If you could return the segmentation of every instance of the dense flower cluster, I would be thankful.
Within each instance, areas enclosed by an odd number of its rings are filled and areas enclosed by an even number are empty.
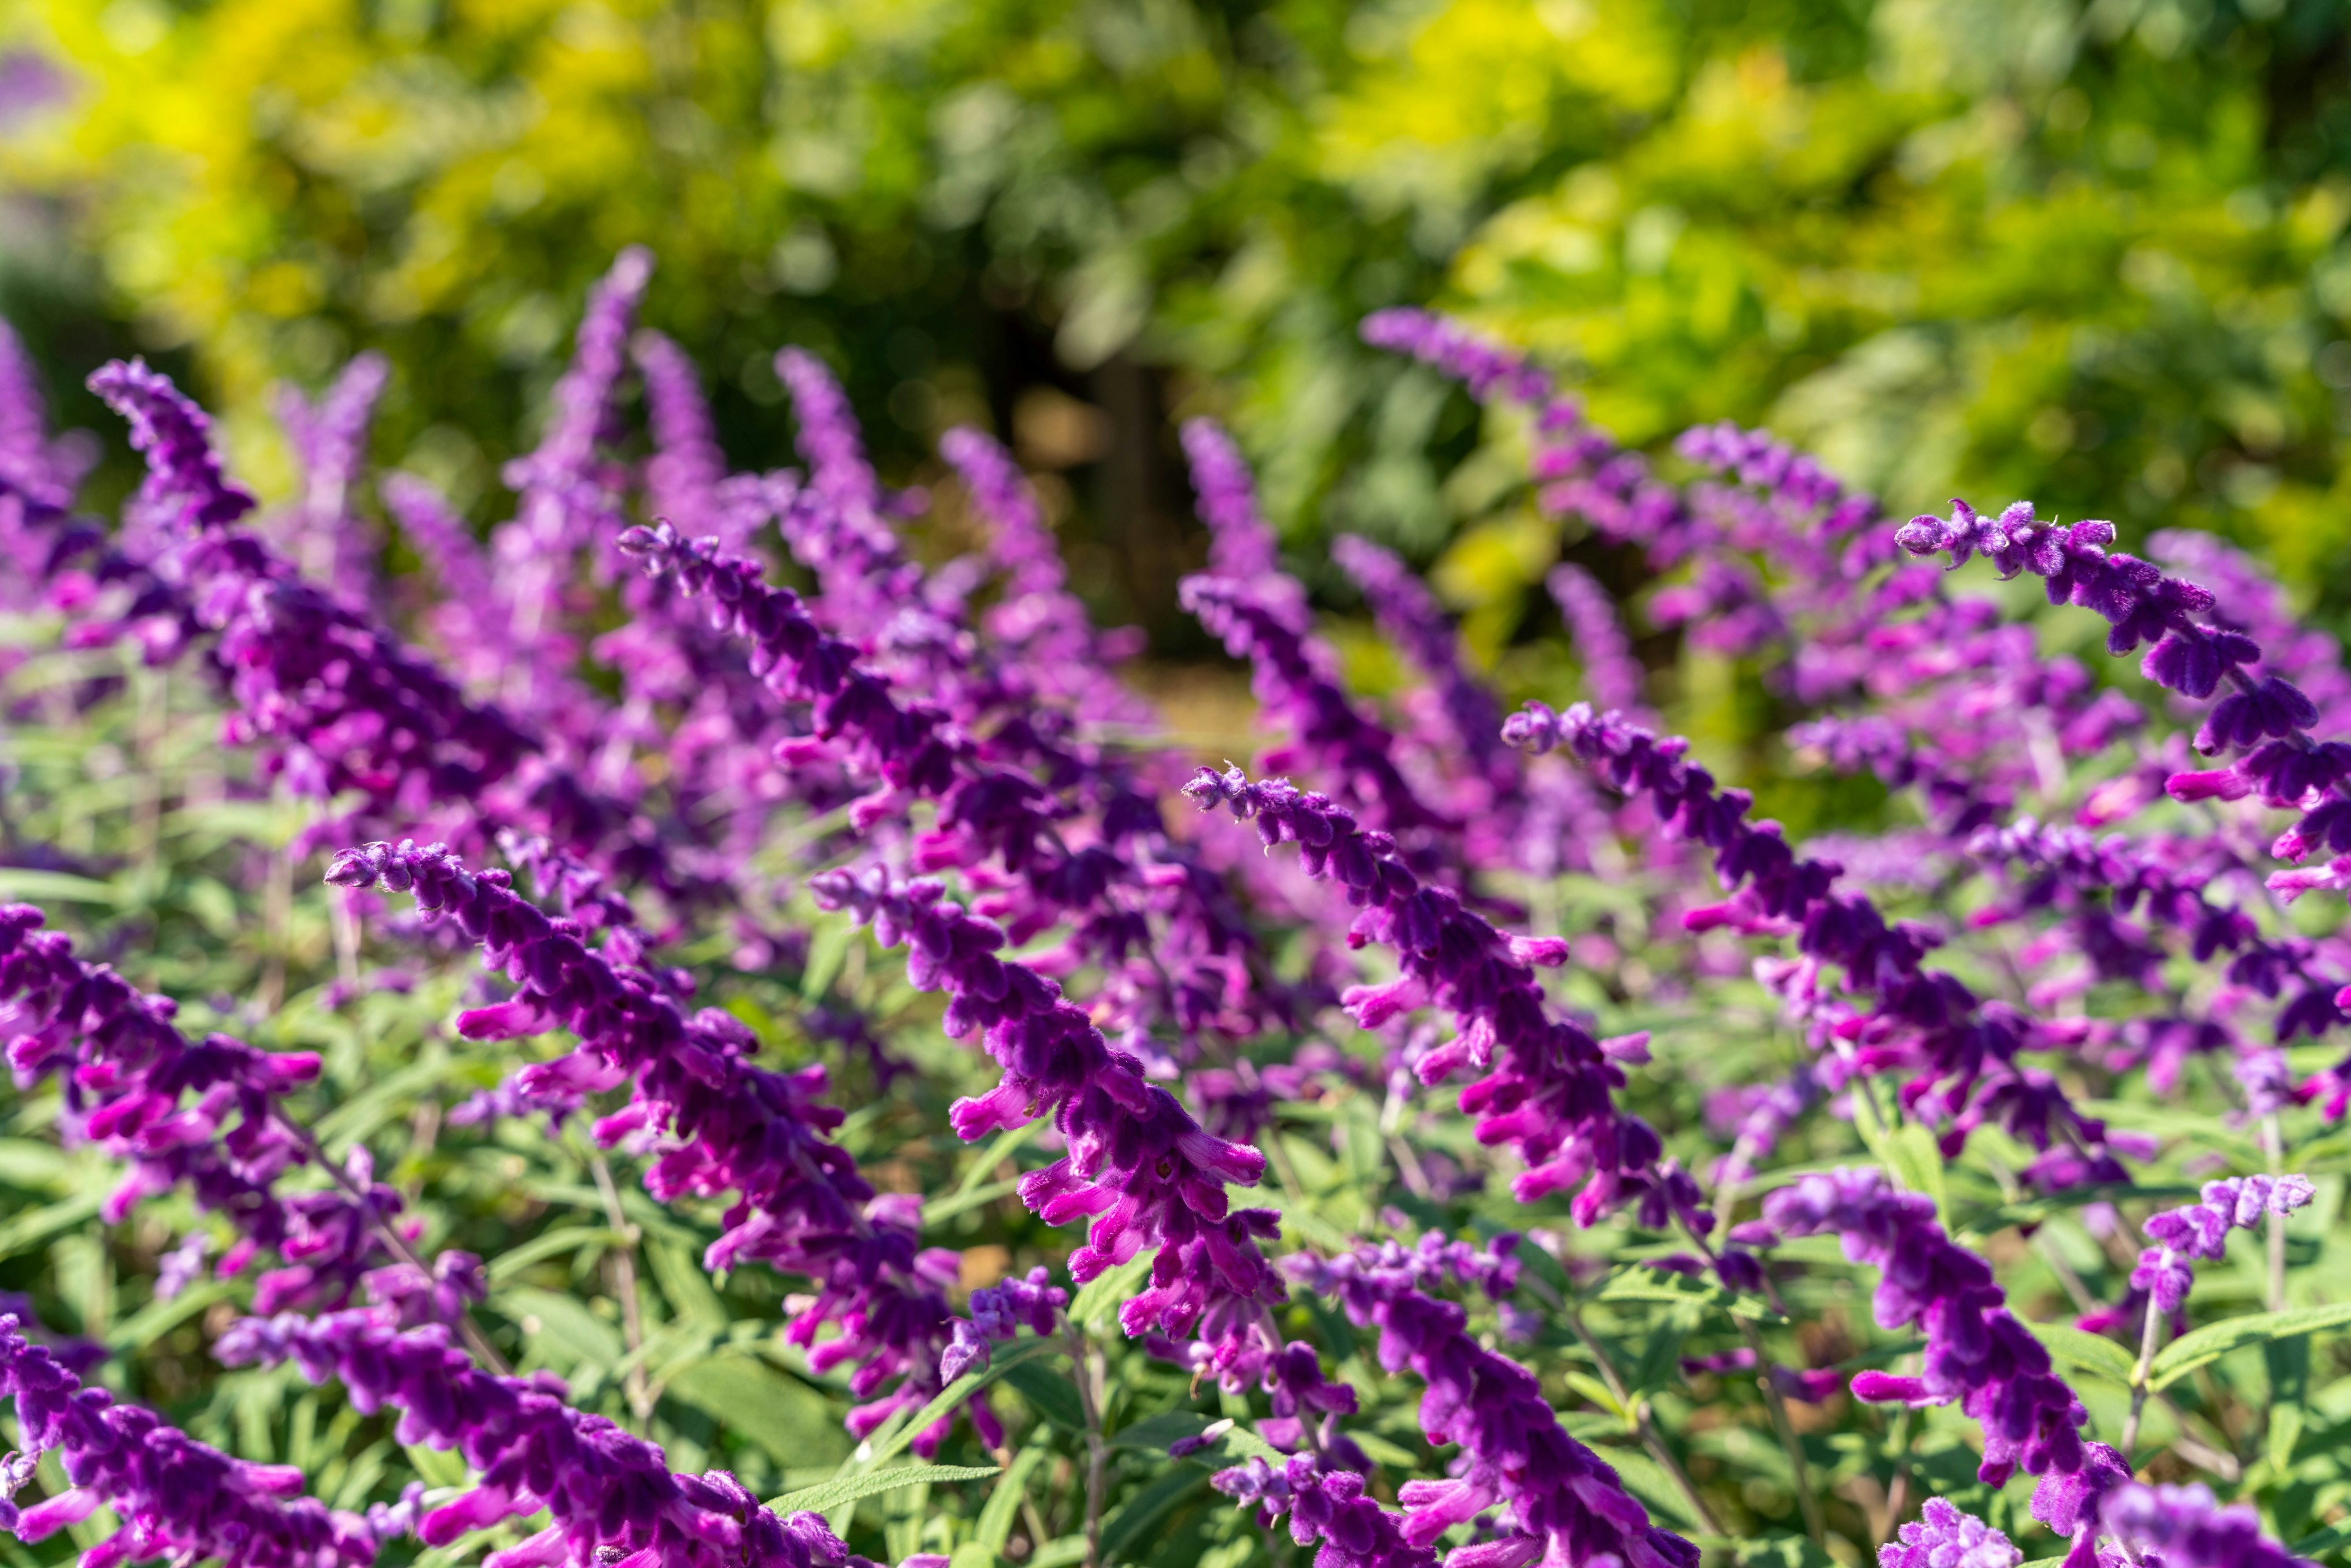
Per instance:
[[[37,1132],[124,1168],[100,1218],[150,1220],[105,1256],[153,1260],[152,1322],[198,1323],[222,1365],[295,1368],[396,1444],[455,1452],[467,1483],[330,1513],[289,1469],[234,1459],[78,1381],[104,1346],[0,1338],[27,1451],[0,1463],[10,1500],[57,1448],[72,1490],[0,1511],[26,1541],[110,1507],[125,1526],[91,1561],[218,1555],[235,1568],[361,1568],[396,1533],[438,1547],[543,1512],[489,1568],[858,1568],[875,1528],[898,1561],[1109,1561],[1163,1526],[1177,1550],[1240,1562],[1248,1520],[1186,1495],[1202,1479],[1336,1568],[1698,1568],[1700,1542],[1841,1533],[1892,1568],[2017,1568],[2027,1550],[1940,1497],[1909,1518],[1938,1405],[1973,1420],[1982,1487],[2032,1477],[2029,1519],[2069,1542],[2067,1568],[2286,1563],[2252,1510],[2134,1479],[2164,1330],[2232,1228],[2267,1228],[2265,1345],[2302,1334],[2286,1224],[2331,1178],[2288,1176],[2291,1145],[2351,1103],[2351,1065],[2300,1081],[2288,1048],[2351,1020],[2351,944],[2279,905],[2351,874],[2351,676],[2243,557],[2179,535],[2152,547],[2213,591],[2117,550],[2108,524],[2043,525],[2028,505],[1891,524],[1814,461],[1764,433],[1708,424],[1654,458],[1620,445],[1529,360],[1419,311],[1380,312],[1363,334],[1450,376],[1528,448],[1534,512],[1557,523],[1563,559],[1525,562],[1558,620],[1490,674],[1431,586],[1387,542],[1342,535],[1327,577],[1269,521],[1238,444],[1205,419],[1181,431],[1207,541],[1178,600],[1249,673],[1270,745],[1210,766],[1113,672],[1140,641],[1095,625],[1040,493],[993,436],[961,427],[941,440],[942,528],[916,537],[931,492],[884,484],[834,372],[806,348],[777,355],[803,470],[735,474],[685,350],[636,323],[653,259],[629,250],[593,289],[540,439],[504,471],[515,511],[486,535],[421,478],[365,473],[381,360],[280,402],[299,492],[266,509],[228,475],[197,405],[139,362],[93,376],[146,465],[118,527],[75,514],[83,454],[47,433],[16,340],[0,336],[0,595],[14,629],[0,676],[78,659],[5,699],[12,723],[88,724],[148,667],[199,666],[204,693],[136,691],[141,726],[198,704],[225,738],[199,806],[298,805],[295,841],[251,856],[281,903],[290,866],[329,842],[323,920],[266,919],[278,976],[332,948],[332,983],[238,1014],[252,1040],[320,1041],[318,1056],[180,1032],[173,1003],[85,958],[30,905],[0,905],[0,1033]],[[1756,681],[1798,767],[1880,779],[1883,816],[1817,836],[1781,827],[1680,736],[1690,658]],[[10,771],[0,862],[141,914],[82,951],[169,967],[230,856],[175,884],[153,795],[133,854],[27,841]],[[2051,604],[2095,610],[2158,690],[2131,696],[1919,555],[2043,578]],[[2291,1421],[2258,1458],[2206,1410],[2169,1453],[2315,1525]],[[1309,584],[1353,590],[1414,681],[1393,704],[1354,691]],[[2043,1344],[1994,1271],[1995,1232],[2054,1229],[2048,1264],[2083,1315]],[[2146,1311],[2116,1448],[2052,1358],[2119,1378],[2106,1333]],[[397,1187],[372,1176],[409,1074],[370,1082],[392,1051],[460,1063],[410,1119]],[[1875,1323],[1813,1322],[1828,1235],[1876,1279]],[[569,1255],[590,1352],[568,1386],[534,1296]],[[821,1400],[861,1446],[838,1475],[803,1466],[784,1428]],[[993,1496],[942,1508],[959,1467],[868,1472],[904,1452],[1002,1468]],[[594,1223],[492,1249],[508,1211],[594,1207]],[[711,1394],[715,1361],[757,1350],[764,1403]],[[436,1160],[535,1176],[446,1202]],[[2185,1082],[2231,1097],[2218,1114],[2131,1120]],[[2265,1358],[2269,1396],[2314,1411],[2298,1351]],[[1778,1437],[1784,1484],[1740,1469],[1745,1426]],[[413,1002],[420,972],[459,1001],[446,1044]],[[2151,1216],[2152,1184],[2256,1163]],[[818,1476],[834,1521],[758,1500]],[[926,1501],[854,1526],[858,1498],[902,1488]],[[150,1218],[184,1190],[202,1223],[175,1239]],[[391,937],[413,970],[362,973],[362,945]],[[439,591],[425,605],[384,564],[414,558]],[[913,1189],[950,1161],[965,1174],[945,1202]],[[1682,1423],[1685,1387],[1727,1408]]]
[[[175,1003],[138,991],[112,969],[77,959],[68,936],[42,929],[46,916],[30,904],[0,905],[0,1038],[20,1089],[54,1076],[63,1091],[61,1130],[69,1140],[89,1142],[128,1167],[100,1213],[118,1224],[141,1201],[186,1184],[201,1208],[224,1215],[241,1235],[215,1267],[219,1276],[235,1275],[266,1250],[281,1260],[256,1281],[255,1300],[263,1312],[298,1303],[341,1305],[369,1270],[385,1260],[384,1235],[401,1199],[392,1188],[373,1181],[367,1154],[358,1149],[340,1185],[294,1196],[276,1189],[287,1171],[321,1159],[316,1144],[283,1107],[287,1092],[317,1078],[320,1063],[315,1053],[267,1053],[222,1033],[192,1041],[174,1026]]]
[[[27,1343],[16,1315],[0,1315],[0,1395],[12,1400],[24,1448],[0,1460],[0,1527],[29,1545],[107,1508],[121,1520],[118,1529],[82,1554],[89,1568],[167,1557],[189,1560],[219,1557],[238,1568],[362,1568],[375,1558],[379,1534],[365,1517],[328,1510],[303,1494],[304,1478],[295,1468],[241,1461],[193,1441],[139,1406],[118,1404],[105,1389],[88,1387],[47,1348]],[[12,1498],[31,1479],[34,1460],[52,1450],[59,1454],[69,1489],[28,1507]]]
[[[402,1329],[385,1309],[359,1309],[307,1319],[293,1315],[242,1321],[220,1338],[215,1352],[226,1365],[294,1364],[311,1382],[339,1381],[362,1411],[396,1410],[400,1440],[458,1452],[478,1479],[472,1490],[421,1516],[415,1532],[429,1546],[445,1546],[467,1532],[547,1509],[556,1521],[517,1545],[491,1553],[496,1568],[550,1568],[553,1563],[623,1563],[645,1568],[862,1568],[816,1513],[778,1516],[723,1470],[697,1476],[674,1474],[658,1447],[567,1405],[561,1382],[545,1375],[528,1379],[496,1376],[472,1365],[440,1328]]]

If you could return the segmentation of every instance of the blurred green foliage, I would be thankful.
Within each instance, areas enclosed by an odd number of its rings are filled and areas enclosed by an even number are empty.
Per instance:
[[[0,32],[68,73],[56,103],[13,110],[0,164],[28,222],[9,225],[8,290],[192,351],[206,395],[227,407],[246,469],[269,478],[265,388],[277,376],[316,384],[357,344],[383,348],[401,368],[378,451],[482,501],[521,416],[537,408],[585,284],[624,242],[648,241],[663,257],[649,317],[723,371],[721,430],[737,463],[781,461],[789,434],[768,356],[786,340],[831,350],[893,461],[917,468],[944,423],[973,418],[1020,434],[1031,461],[1072,467],[1080,580],[1166,635],[1184,513],[1165,416],[1202,405],[1234,417],[1285,527],[1367,531],[1447,563],[1439,579],[1489,643],[1509,635],[1555,541],[1477,443],[1465,402],[1353,342],[1362,312],[1400,300],[1452,305],[1593,380],[1597,413],[1638,443],[1715,416],[1771,423],[1908,511],[1951,495],[2033,497],[2047,513],[2211,526],[2256,546],[2305,588],[2330,584],[2351,535],[2343,481],[2351,335],[2351,18],[2335,0],[1421,0],[1379,5],[1296,0],[0,0]]]

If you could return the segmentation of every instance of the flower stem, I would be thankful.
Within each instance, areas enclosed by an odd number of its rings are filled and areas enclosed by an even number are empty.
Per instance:
[[[2270,1312],[2284,1311],[2286,1279],[2285,1215],[2273,1207],[2267,1217],[2266,1238],[2267,1251],[2266,1305]],[[2283,1174],[2283,1129],[2278,1114],[2273,1111],[2262,1120],[2262,1141],[2273,1176]]]
[[[609,1166],[601,1151],[590,1151],[590,1167],[611,1227],[620,1238],[620,1244],[605,1253],[622,1313],[624,1339],[631,1364],[624,1378],[624,1393],[640,1427],[650,1421],[654,1405],[640,1354],[643,1342],[642,1303],[634,1255],[640,1232],[627,1218]]]
[[[1719,1537],[1727,1533],[1656,1427],[1646,1401],[1634,1398],[1612,1359],[1596,1338],[1585,1327],[1579,1313],[1570,1310],[1563,1314],[1572,1333],[1591,1354],[1605,1385],[1623,1409],[1630,1414],[1645,1447],[1676,1483],[1701,1527],[1708,1533]]]
[[[2143,1410],[2150,1391],[2148,1386],[2152,1364],[2160,1343],[2164,1315],[2151,1295],[2147,1302],[2140,1351],[2131,1376],[2131,1403],[2117,1445],[2129,1465],[2137,1438]]]
[[[1106,1474],[1107,1448],[1103,1432],[1102,1388],[1102,1367],[1080,1327],[1073,1322],[1065,1326],[1065,1335],[1085,1423],[1088,1452],[1085,1486],[1084,1535],[1086,1543],[1085,1568],[1101,1568],[1100,1541]]]

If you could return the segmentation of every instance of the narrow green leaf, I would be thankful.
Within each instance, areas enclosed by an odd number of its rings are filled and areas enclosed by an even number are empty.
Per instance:
[[[991,1173],[1050,1124],[1049,1118],[1040,1116],[1031,1122],[1002,1131],[966,1172],[952,1197],[959,1199],[988,1181]]]
[[[935,1203],[925,1203],[921,1218],[923,1226],[926,1229],[939,1222],[995,1201],[1012,1192],[1018,1187],[1020,1178],[1017,1176],[959,1191]]]
[[[209,1306],[234,1294],[235,1287],[232,1281],[209,1280],[186,1287],[176,1297],[152,1301],[131,1316],[114,1325],[105,1335],[108,1347],[120,1354],[146,1348],[178,1324],[203,1312]]]
[[[778,1512],[815,1511],[823,1513],[841,1505],[915,1483],[934,1484],[967,1481],[994,1477],[1001,1473],[998,1467],[948,1467],[917,1464],[862,1472],[793,1492],[773,1500],[768,1506]]]
[[[2135,1364],[2131,1352],[2113,1341],[2066,1325],[2027,1322],[2023,1325],[2037,1338],[2056,1362],[2070,1367],[2093,1372],[2127,1385]]]
[[[621,1243],[619,1234],[606,1227],[579,1226],[555,1228],[531,1238],[486,1263],[486,1271],[490,1281],[502,1283],[510,1277],[537,1263],[588,1246],[609,1247]]]
[[[57,872],[12,867],[0,870],[0,899],[39,904],[77,903],[110,905],[122,903],[122,890],[110,883]]]
[[[841,969],[857,932],[849,918],[845,915],[837,919],[818,922],[810,938],[809,955],[801,977],[800,991],[803,998],[813,1003],[823,996]]]
[[[1666,1513],[1684,1528],[1697,1528],[1699,1523],[1669,1472],[1647,1453],[1634,1448],[1608,1446],[1604,1458],[1616,1470],[1625,1486],[1656,1513]]]
[[[1030,1475],[1050,1455],[1044,1447],[1033,1445],[1020,1450],[992,1491],[976,1524],[972,1541],[967,1543],[986,1552],[991,1560],[1003,1552]]]
[[[805,1385],[742,1354],[720,1354],[700,1361],[664,1379],[664,1392],[763,1448],[780,1466],[804,1464],[820,1457],[839,1456],[848,1445],[824,1399]]]
[[[1104,1521],[1102,1533],[1102,1553],[1104,1563],[1120,1563],[1127,1548],[1188,1493],[1207,1483],[1208,1474],[1196,1466],[1177,1465],[1140,1491]]]
[[[0,1225],[0,1258],[9,1257],[48,1240],[51,1237],[79,1225],[97,1214],[103,1201],[101,1196],[93,1194],[79,1196],[20,1212]]]
[[[2164,1349],[2154,1361],[2150,1386],[2158,1391],[2197,1368],[2244,1346],[2293,1338],[2351,1323],[2351,1302],[2333,1305],[2244,1315],[2207,1325],[2181,1337]]]
[[[865,1451],[852,1459],[868,1469],[883,1464],[912,1443],[914,1437],[969,1398],[972,1394],[1002,1376],[1004,1373],[1033,1357],[1059,1349],[1058,1340],[1031,1338],[995,1350],[988,1367],[959,1377],[914,1416],[891,1424],[871,1440]]]

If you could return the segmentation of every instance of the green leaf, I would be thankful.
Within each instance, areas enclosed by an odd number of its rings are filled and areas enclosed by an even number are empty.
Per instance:
[[[618,1233],[606,1227],[579,1226],[559,1228],[541,1233],[504,1252],[485,1266],[489,1281],[503,1283],[507,1278],[537,1263],[588,1246],[609,1247],[621,1244],[622,1239]]]
[[[1034,1120],[1001,1132],[966,1172],[951,1197],[962,1198],[989,1181],[989,1175],[1051,1124],[1048,1118],[1040,1116]]]
[[[1679,1355],[1687,1336],[1699,1328],[1704,1312],[1695,1303],[1674,1308],[1659,1318],[1638,1363],[1635,1364],[1628,1379],[1628,1391],[1635,1395],[1667,1387],[1679,1379]]]
[[[42,1243],[58,1233],[80,1225],[99,1212],[103,1197],[94,1194],[79,1196],[17,1213],[0,1226],[0,1258],[9,1257]]]
[[[1909,1122],[1890,1134],[1884,1141],[1883,1155],[1897,1183],[1907,1190],[1928,1197],[1935,1204],[1938,1215],[1946,1211],[1945,1158],[1934,1136],[1924,1125]]]
[[[113,905],[122,902],[122,891],[113,884],[64,873],[15,867],[0,869],[0,899],[37,904],[77,903]]]
[[[961,1190],[935,1203],[925,1203],[921,1215],[922,1223],[925,1230],[939,1222],[995,1201],[1018,1188],[1020,1177],[1015,1176],[966,1190]]]
[[[799,983],[802,998],[813,1002],[821,998],[840,971],[857,931],[846,915],[837,919],[818,922],[810,938],[809,955]]]
[[[994,1477],[1001,1473],[998,1467],[947,1467],[916,1464],[861,1472],[778,1497],[767,1506],[779,1512],[814,1511],[825,1513],[841,1505],[918,1482],[927,1484],[960,1482]]]
[[[1188,1465],[1176,1465],[1132,1498],[1104,1521],[1102,1535],[1102,1559],[1106,1563],[1119,1563],[1128,1545],[1139,1538],[1187,1493],[1206,1484],[1208,1475],[1200,1468]]]
[[[2135,1364],[2132,1353],[2115,1342],[2067,1325],[2021,1321],[2058,1363],[2066,1366],[2095,1373],[2128,1385]]]
[[[1068,1308],[1068,1321],[1090,1329],[1113,1312],[1116,1308],[1135,1293],[1150,1270],[1155,1252],[1142,1252],[1125,1263],[1112,1267],[1084,1285]]]
[[[972,1541],[965,1544],[980,1548],[992,1559],[1003,1552],[1030,1474],[1050,1456],[1047,1448],[1032,1445],[1020,1450],[992,1491],[976,1523]]]
[[[700,1361],[670,1376],[663,1391],[757,1445],[782,1466],[805,1465],[822,1458],[839,1457],[848,1445],[826,1401],[813,1391],[750,1356],[724,1353]]]
[[[1228,1419],[1215,1419],[1194,1410],[1165,1411],[1123,1428],[1106,1440],[1111,1447],[1134,1448],[1164,1455],[1167,1448],[1180,1438],[1198,1437],[1213,1427],[1223,1428],[1211,1445],[1186,1456],[1186,1461],[1219,1468],[1257,1457],[1278,1468],[1289,1458],[1251,1430]],[[1399,1451],[1390,1445],[1372,1437],[1364,1450],[1384,1464],[1377,1450]],[[1351,1431],[1349,1436],[1362,1441],[1364,1434]],[[1415,1462],[1409,1455],[1400,1462],[1408,1465]]]
[[[1081,1434],[1087,1428],[1083,1407],[1073,1383],[1039,1364],[1028,1364],[1008,1369],[1003,1381],[1020,1395],[1037,1413],[1066,1430]]]
[[[463,1488],[468,1479],[468,1472],[464,1460],[453,1451],[435,1449],[418,1445],[403,1445],[403,1450],[416,1474],[429,1488],[443,1489]]]
[[[105,1336],[108,1346],[118,1353],[134,1352],[147,1347],[181,1322],[202,1312],[209,1306],[234,1294],[236,1287],[233,1281],[213,1279],[191,1285],[174,1297],[152,1301],[136,1313],[113,1326]]]
[[[1649,1454],[1635,1448],[1610,1446],[1603,1456],[1616,1471],[1626,1487],[1656,1513],[1668,1514],[1684,1528],[1696,1529],[1700,1524],[1670,1473]]]
[[[1059,1349],[1057,1339],[1031,1338],[995,1351],[988,1367],[959,1377],[914,1415],[886,1427],[853,1460],[870,1469],[885,1463],[913,1442],[914,1437],[969,1398],[971,1395],[1029,1359]]]
[[[2351,1302],[2241,1316],[2204,1326],[2175,1341],[2159,1354],[2153,1364],[2150,1387],[2159,1391],[2192,1371],[2243,1346],[2293,1338],[2351,1323]]]
[[[2188,1184],[2163,1184],[2099,1183],[1999,1205],[1971,1215],[1953,1232],[1957,1239],[1983,1238],[2012,1226],[2038,1224],[2055,1213],[2094,1203],[2158,1202],[2195,1197],[2199,1189]]]
[[[1637,1262],[1616,1270],[1593,1298],[1603,1301],[1649,1301],[1708,1306],[1738,1318],[1764,1322],[1782,1322],[1782,1317],[1759,1299],[1731,1292],[1704,1280]]]

